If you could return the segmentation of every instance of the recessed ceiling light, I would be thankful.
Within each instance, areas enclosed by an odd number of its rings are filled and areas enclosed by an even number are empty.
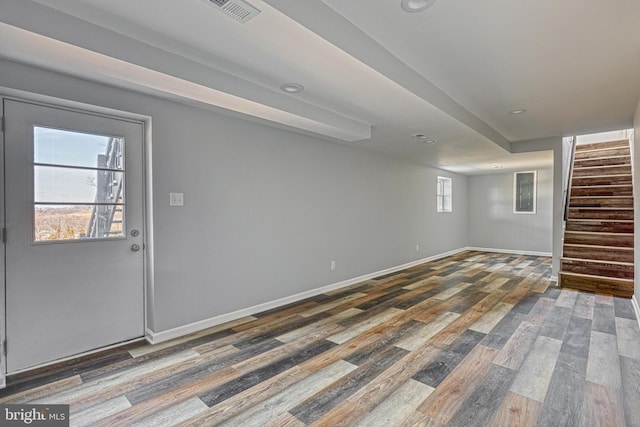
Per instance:
[[[524,113],[528,110],[524,109],[517,109],[510,111],[509,114],[515,115],[519,115]]]
[[[432,137],[427,136],[423,133],[416,133],[411,135],[413,136],[412,137],[420,140],[425,143],[427,143],[429,144],[437,142],[437,139]]]
[[[287,83],[280,86],[281,90],[288,93],[298,93],[304,90],[304,86],[300,84],[294,83]]]
[[[435,0],[402,0],[401,5],[402,9],[407,12],[412,13],[419,12],[425,10],[430,7],[435,3]]]

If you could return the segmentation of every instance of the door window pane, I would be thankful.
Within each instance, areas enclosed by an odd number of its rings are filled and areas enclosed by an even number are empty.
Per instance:
[[[514,175],[514,213],[525,213],[534,214],[536,211],[536,171],[530,171],[526,172],[516,172]]]
[[[34,203],[113,203],[124,197],[122,186],[124,173],[108,170],[86,169],[80,169],[64,167],[42,166],[35,165],[34,170]]]
[[[124,139],[104,136],[36,126],[34,130],[34,163],[42,164],[96,168],[106,168],[120,170],[124,169],[122,144]]]
[[[34,126],[34,236],[34,242],[118,238],[126,236],[125,227],[125,203],[124,138],[104,136],[38,126]]]
[[[122,207],[115,205],[46,205],[37,204],[34,208],[35,219],[34,226],[35,241],[73,240],[81,239],[97,238],[124,237]]]

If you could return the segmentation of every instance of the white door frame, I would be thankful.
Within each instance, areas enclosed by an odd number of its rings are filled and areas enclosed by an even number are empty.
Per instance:
[[[2,201],[2,209],[0,209],[0,218],[1,236],[2,244],[0,244],[0,278],[2,282],[0,285],[0,320],[2,323],[0,327],[0,388],[6,388],[6,348],[5,344],[6,330],[6,301],[5,294],[6,290],[5,269],[5,238],[6,234],[5,227],[5,186],[4,181],[5,169],[4,148],[5,144],[4,137],[4,102],[0,102],[0,121],[1,119],[0,138],[0,201]],[[0,101],[2,101],[3,97],[0,97]]]
[[[94,114],[108,118],[127,121],[140,124],[143,131],[143,172],[143,204],[144,237],[143,268],[143,325],[146,339],[150,342],[150,334],[149,325],[153,323],[153,309],[152,305],[153,285],[153,228],[151,174],[151,117],[134,113],[86,104],[8,88],[0,87],[0,115],[2,119],[0,133],[0,200],[2,204],[0,211],[0,240],[0,318],[0,389],[5,388],[7,367],[6,350],[6,248],[4,233],[6,221],[4,208],[5,200],[5,162],[4,103],[5,99],[37,104],[75,112]],[[32,369],[80,356],[74,356],[31,368]],[[106,349],[102,348],[84,354],[88,354]]]

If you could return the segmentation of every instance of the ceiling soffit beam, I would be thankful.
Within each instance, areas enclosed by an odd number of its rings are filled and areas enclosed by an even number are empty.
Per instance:
[[[511,147],[512,147],[511,152],[514,153],[524,153],[540,151],[544,151],[558,149],[562,147],[562,136],[556,136],[550,137],[537,139],[527,140],[512,142]]]
[[[319,134],[337,141],[349,139],[353,134],[329,125],[214,89],[129,63],[37,34],[0,22],[0,40],[8,42],[0,47],[0,57],[5,56],[15,61],[66,74],[94,80],[138,92],[152,95],[227,115],[244,119],[305,134],[315,135]],[[38,93],[45,94],[49,89],[41,89]],[[65,98],[63,93],[59,98]]]
[[[424,77],[398,59],[377,42],[327,5],[320,1],[280,0],[264,0],[265,2],[315,33],[358,60],[387,77],[461,123],[487,138],[508,152],[511,150],[511,142],[485,122],[473,114]]]
[[[322,135],[335,139],[349,142],[371,138],[371,125],[338,114],[216,69],[138,41],[123,35],[29,0],[4,0],[0,5],[0,22],[39,35],[119,61],[123,64],[120,81],[140,85],[141,81],[128,81],[126,63],[157,73],[174,80],[197,85],[227,94],[238,101],[247,100],[245,112],[241,107],[233,108],[229,104],[217,106],[293,128]],[[173,97],[182,96],[188,100],[217,105],[212,97],[207,101],[191,97],[188,90],[182,95],[171,90],[167,94]],[[9,58],[29,63],[30,61],[4,54]],[[273,114],[261,115],[260,111],[269,111]],[[157,92],[162,92],[162,88],[150,87]],[[112,78],[105,82],[113,84],[117,82]],[[33,65],[44,66],[47,64],[39,64],[34,61]],[[68,67],[73,64],[60,64]],[[64,72],[69,70],[56,69]],[[95,79],[101,78],[96,74]]]

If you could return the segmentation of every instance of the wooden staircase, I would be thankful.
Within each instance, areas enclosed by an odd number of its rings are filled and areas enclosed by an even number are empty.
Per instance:
[[[630,148],[627,140],[577,145],[574,156],[568,210],[560,272],[560,286],[630,298],[634,291],[634,222],[632,178]]]

